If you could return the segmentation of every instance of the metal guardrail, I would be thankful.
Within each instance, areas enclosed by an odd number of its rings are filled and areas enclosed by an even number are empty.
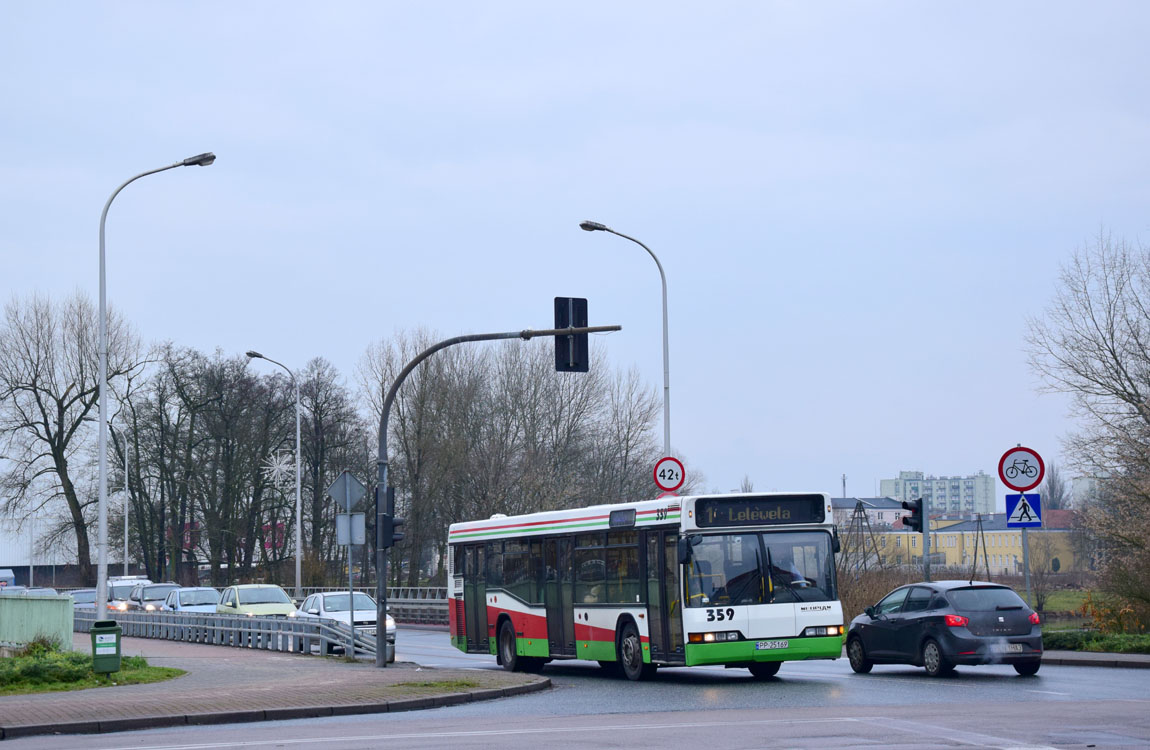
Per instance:
[[[309,654],[316,650],[321,654],[331,653],[337,648],[345,649],[349,639],[348,626],[338,621],[290,618],[253,617],[204,613],[158,612],[120,612],[107,616],[121,626],[123,636],[152,638],[186,642]],[[355,652],[375,655],[376,638],[357,632],[353,634]],[[93,611],[77,610],[74,617],[74,632],[89,632],[96,617]]]

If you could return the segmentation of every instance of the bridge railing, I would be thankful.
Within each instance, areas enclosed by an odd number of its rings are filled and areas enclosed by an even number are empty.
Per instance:
[[[123,636],[162,639],[176,641],[309,654],[316,650],[323,655],[347,646],[349,637],[348,626],[338,621],[294,618],[253,617],[204,613],[162,612],[117,612],[106,619],[113,619],[121,627]],[[376,638],[356,631],[352,634],[355,651],[375,655]],[[74,632],[89,632],[96,618],[95,611],[75,610]]]

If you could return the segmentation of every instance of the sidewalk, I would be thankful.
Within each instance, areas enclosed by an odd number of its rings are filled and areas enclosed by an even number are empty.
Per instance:
[[[542,676],[491,670],[424,669],[410,663],[396,663],[382,670],[366,663],[347,663],[340,659],[138,638],[122,639],[123,656],[146,656],[150,665],[183,668],[187,675],[160,683],[30,695],[0,696],[0,740],[29,735],[107,732],[180,725],[243,722],[413,710],[498,698],[549,688],[551,681]],[[448,682],[465,679],[478,685],[460,692],[448,686],[425,686],[409,683]],[[90,636],[84,632],[73,635],[75,649],[90,650]]]

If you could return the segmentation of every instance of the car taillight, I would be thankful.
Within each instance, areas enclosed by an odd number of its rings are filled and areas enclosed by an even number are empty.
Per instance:
[[[944,617],[946,625],[952,627],[957,627],[966,626],[969,622],[969,618],[959,615],[948,614]]]
[[[1040,618],[1037,612],[1032,612],[1029,616],[1029,621],[1031,624],[1038,625],[1040,624]]]

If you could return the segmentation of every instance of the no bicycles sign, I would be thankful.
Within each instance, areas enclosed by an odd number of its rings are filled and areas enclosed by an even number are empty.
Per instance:
[[[1019,445],[1006,451],[1002,456],[999,462],[998,471],[1001,481],[1008,487],[1018,492],[1024,492],[1038,486],[1043,479],[1045,470],[1043,461],[1036,451]]]

